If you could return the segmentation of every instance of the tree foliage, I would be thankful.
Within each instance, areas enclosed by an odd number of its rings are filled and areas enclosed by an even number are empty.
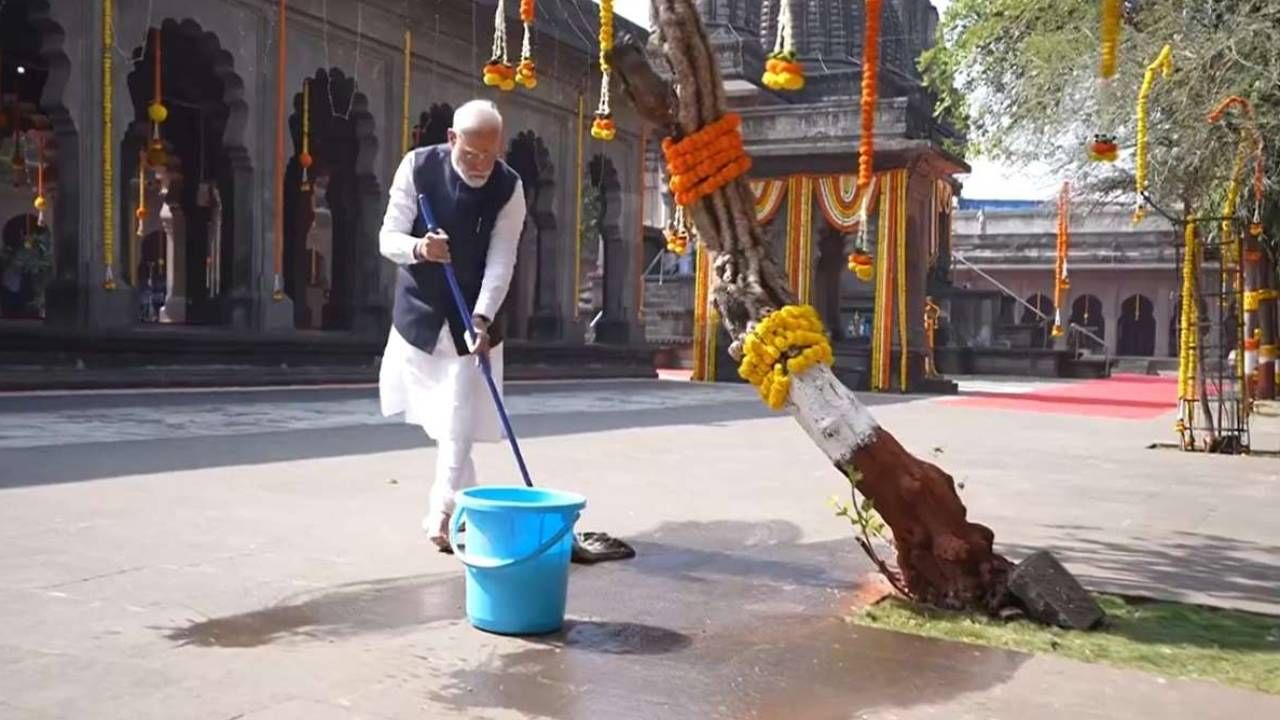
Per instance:
[[[1095,0],[953,0],[940,25],[940,42],[921,59],[924,76],[939,97],[941,111],[966,110],[971,149],[992,159],[1019,164],[1042,162],[1099,199],[1136,201],[1132,161],[1136,137],[1135,104],[1145,71],[1166,42],[1174,49],[1174,74],[1157,80],[1150,98],[1149,193],[1160,206],[1180,214],[1185,206],[1200,214],[1212,214],[1230,173],[1239,134],[1237,117],[1214,126],[1205,117],[1222,98],[1236,94],[1252,102],[1259,129],[1267,141],[1268,206],[1274,219],[1280,166],[1280,99],[1280,3],[1273,0],[1127,0],[1121,33],[1118,74],[1108,81],[1099,80],[1099,1]],[[1085,148],[1096,133],[1113,134],[1123,152],[1117,163],[1090,163]],[[1242,207],[1252,213],[1252,202],[1242,202]]]

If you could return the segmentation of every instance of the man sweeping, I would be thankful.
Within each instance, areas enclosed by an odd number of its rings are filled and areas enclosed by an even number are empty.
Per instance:
[[[488,356],[497,388],[503,386],[502,309],[512,279],[526,209],[521,179],[502,159],[503,119],[493,102],[473,100],[456,109],[447,143],[413,150],[402,159],[393,180],[380,236],[380,254],[398,264],[392,325],[380,368],[380,400],[383,416],[403,413],[406,423],[419,425],[438,445],[438,460],[423,529],[442,552],[449,552],[448,526],[457,490],[477,484],[471,453],[473,443],[502,441],[503,429],[478,364],[478,356]],[[468,306],[473,309],[474,338],[468,339],[445,276],[443,263],[451,263]],[[418,195],[424,195],[440,229],[429,232],[419,212]]]

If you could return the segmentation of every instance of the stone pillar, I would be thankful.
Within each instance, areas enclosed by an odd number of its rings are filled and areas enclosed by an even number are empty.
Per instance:
[[[1104,338],[1108,351],[1111,355],[1115,355],[1118,347],[1118,320],[1120,312],[1120,305],[1113,292],[1109,302],[1104,305]]]
[[[527,238],[535,243],[530,256],[535,265],[534,270],[530,275],[533,279],[533,286],[530,290],[532,298],[532,309],[527,328],[528,339],[536,341],[549,341],[561,338],[564,330],[563,318],[559,311],[557,299],[561,286],[558,261],[560,240],[562,231],[552,204],[557,195],[555,182],[551,178],[540,177],[534,205],[528,209],[531,224],[534,230]],[[569,229],[569,246],[571,247],[575,237],[572,218],[566,225]],[[573,196],[574,185],[570,184],[569,197]],[[551,175],[549,166],[544,174]]]
[[[1155,334],[1154,357],[1168,357],[1170,351],[1169,342],[1169,324],[1172,320],[1173,302],[1169,292],[1154,292],[1153,311],[1155,326]]]
[[[908,350],[908,389],[915,389],[925,374],[924,356],[928,352],[924,326],[925,297],[927,293],[932,223],[935,179],[928,162],[916,162],[909,165],[908,174],[906,243],[907,241],[906,266],[898,271],[907,273],[907,295],[906,310]],[[894,372],[896,377],[897,367],[895,363]]]
[[[171,188],[167,188],[164,193],[166,201],[162,203],[159,213],[159,219],[165,235],[166,251],[166,295],[165,302],[160,311],[159,322],[164,323],[182,324],[186,322],[187,308],[186,220],[180,206],[172,204],[167,201]]]
[[[643,242],[636,235],[637,225],[633,218],[638,202],[631,202],[631,212],[624,212],[624,197],[638,198],[638,188],[623,185],[622,176],[609,161],[603,165],[600,184],[603,195],[601,230],[604,259],[603,300],[604,317],[596,327],[596,341],[612,344],[627,344],[640,340],[642,331],[637,319],[637,285],[634,279],[639,270],[635,266],[635,243]]]

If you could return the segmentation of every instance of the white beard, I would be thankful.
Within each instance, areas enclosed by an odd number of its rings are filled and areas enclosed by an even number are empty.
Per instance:
[[[455,171],[467,186],[476,189],[485,186],[491,174],[487,174],[481,178],[474,178],[465,173],[458,164],[455,158],[451,156],[451,163]]]

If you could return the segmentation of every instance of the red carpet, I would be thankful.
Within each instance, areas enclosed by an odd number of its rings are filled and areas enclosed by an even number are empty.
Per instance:
[[[1116,375],[1108,379],[1062,384],[1022,393],[1010,394],[977,392],[965,394],[948,402],[959,406],[1122,419],[1153,419],[1177,409],[1177,378],[1141,375]]]

